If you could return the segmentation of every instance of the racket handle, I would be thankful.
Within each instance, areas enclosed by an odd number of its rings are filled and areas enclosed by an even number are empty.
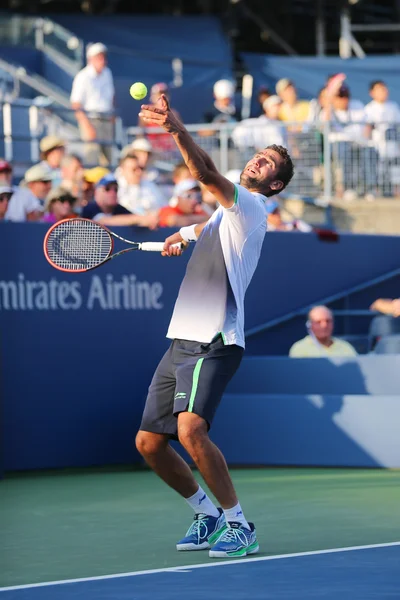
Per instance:
[[[140,250],[145,251],[158,252],[162,252],[164,248],[164,242],[145,242],[140,244]],[[172,245],[177,247],[181,247],[181,243],[179,243]]]

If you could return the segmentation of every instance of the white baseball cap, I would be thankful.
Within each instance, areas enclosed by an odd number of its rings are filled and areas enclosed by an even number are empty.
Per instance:
[[[100,54],[106,54],[108,51],[107,47],[104,44],[99,42],[100,43],[95,43],[87,45],[86,54],[87,59],[91,58]]]
[[[214,96],[219,99],[224,98],[232,98],[235,93],[235,85],[231,80],[222,79],[215,83],[213,88]]]

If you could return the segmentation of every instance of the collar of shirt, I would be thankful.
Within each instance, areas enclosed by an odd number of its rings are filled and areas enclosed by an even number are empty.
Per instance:
[[[251,192],[254,197],[259,200],[260,200],[264,205],[267,199],[267,197],[266,196],[261,194],[257,192]]]

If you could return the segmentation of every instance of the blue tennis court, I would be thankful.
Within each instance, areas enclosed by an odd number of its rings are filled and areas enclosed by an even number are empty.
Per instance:
[[[400,542],[320,551],[221,562],[102,576],[103,577],[1,588],[2,600],[68,600],[72,599],[99,600],[145,600],[161,598],[165,600],[188,597],[194,600],[218,600],[228,598],[235,600],[248,598],[257,599],[307,600],[311,598],[331,600],[342,599],[361,600],[395,598],[400,598]]]

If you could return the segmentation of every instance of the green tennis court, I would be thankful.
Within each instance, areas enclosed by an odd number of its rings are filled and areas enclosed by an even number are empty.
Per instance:
[[[183,501],[151,472],[122,469],[97,469],[93,470],[72,470],[7,476],[1,483],[0,515],[1,563],[0,587],[98,576],[212,562],[206,552],[178,553],[174,545],[191,523],[192,513]],[[262,556],[395,542],[400,539],[400,471],[383,470],[292,469],[241,469],[231,471],[245,514],[256,523]]]

